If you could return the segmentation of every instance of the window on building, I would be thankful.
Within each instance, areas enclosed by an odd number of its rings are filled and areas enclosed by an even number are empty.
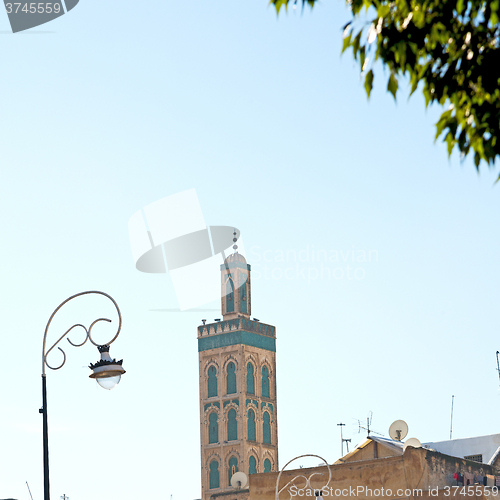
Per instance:
[[[213,397],[217,396],[217,371],[216,367],[212,365],[212,366],[209,367],[208,372],[208,397]]]
[[[210,468],[209,477],[209,487],[210,489],[214,489],[219,488],[219,463],[215,460],[211,460],[209,468]]]
[[[257,472],[257,467],[256,469],[257,464],[256,459],[254,456],[250,456],[249,459],[249,472],[248,470],[249,475],[252,474],[256,474]]]
[[[248,363],[247,366],[247,393],[251,394],[255,394],[254,381],[254,367],[252,363]]]
[[[237,392],[236,389],[236,377],[235,370],[236,368],[234,363],[230,362],[227,367],[227,375],[226,379],[227,385],[227,394],[232,394]]]
[[[262,396],[265,397],[270,397],[269,382],[269,371],[267,367],[268,366],[263,366],[262,369]]]
[[[247,425],[248,440],[255,441],[256,441],[256,435],[255,418],[255,414],[253,410],[249,408],[248,412]]]
[[[233,407],[232,409],[230,409],[227,415],[227,429],[228,441],[238,440],[237,433],[237,428],[236,411]]]
[[[270,416],[268,412],[266,410],[263,415],[263,443],[270,444],[271,444],[271,437],[270,420]]]
[[[269,459],[265,459],[264,462],[264,472],[271,472],[271,461]]]
[[[473,461],[482,463],[483,461],[483,457],[481,453],[480,455],[476,455],[464,456],[464,459]]]
[[[240,285],[240,303],[241,311],[245,313],[249,312],[248,311],[247,303],[248,303],[247,297],[247,293],[246,276],[243,275],[241,279],[242,283]]]
[[[228,463],[229,467],[228,476],[229,480],[229,484],[227,485],[231,486],[231,479],[233,474],[237,472],[238,472],[238,462],[237,458],[234,456],[230,458]]]
[[[234,288],[232,279],[229,278],[226,283],[226,308],[227,312],[234,312]]]
[[[218,428],[217,415],[215,412],[211,412],[209,416],[209,444],[213,444],[218,442],[219,441],[218,434]]]

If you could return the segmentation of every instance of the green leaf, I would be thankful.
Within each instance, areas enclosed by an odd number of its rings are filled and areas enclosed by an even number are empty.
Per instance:
[[[350,34],[346,36],[343,41],[343,45],[341,53],[342,53],[350,46],[351,42],[351,34]]]
[[[480,156],[478,152],[475,152],[474,157],[474,161],[476,169],[479,170],[480,158]]]
[[[278,15],[279,13],[281,8],[284,7],[285,7],[285,11],[287,8],[288,0],[271,0],[270,3],[275,5],[276,11]]]
[[[388,82],[387,89],[393,96],[396,101],[396,95],[398,88],[398,81],[393,72],[392,74],[392,71]]]
[[[366,74],[365,78],[364,87],[368,97],[369,99],[373,85],[373,79],[374,75],[372,70],[371,70]]]
[[[365,48],[366,47],[362,46],[359,51],[360,57],[360,66],[362,72],[363,70],[365,59]]]
[[[452,133],[449,131],[445,138],[445,140],[447,143],[448,156],[451,156],[451,154],[455,141]]]

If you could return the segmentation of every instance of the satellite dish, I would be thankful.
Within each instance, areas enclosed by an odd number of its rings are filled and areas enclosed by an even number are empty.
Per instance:
[[[405,438],[408,433],[408,426],[405,421],[401,420],[397,420],[392,423],[389,429],[389,434],[392,439],[397,441],[401,441]]]
[[[243,472],[237,472],[232,475],[231,480],[231,486],[234,488],[239,489],[247,487],[248,479],[247,475]]]
[[[420,441],[416,438],[409,438],[404,444],[403,448],[403,452],[405,451],[408,446],[415,447],[413,448],[418,448],[422,446]]]

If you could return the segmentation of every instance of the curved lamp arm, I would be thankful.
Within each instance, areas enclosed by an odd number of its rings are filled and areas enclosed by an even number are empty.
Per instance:
[[[75,298],[83,295],[92,294],[102,295],[110,299],[113,303],[117,311],[119,322],[117,331],[113,338],[105,344],[108,345],[115,341],[119,334],[121,329],[122,320],[120,310],[115,300],[109,295],[100,291],[85,291],[74,295],[68,298],[59,305],[54,311],[50,317],[46,326],[43,339],[42,358],[42,376],[45,376],[45,366],[47,366],[53,370],[59,370],[65,363],[66,359],[66,355],[63,349],[59,347],[57,348],[63,353],[63,361],[59,366],[55,367],[50,366],[47,361],[47,356],[72,329],[79,327],[84,329],[86,333],[84,341],[80,343],[74,343],[68,338],[68,342],[75,347],[79,347],[85,344],[88,339],[91,343],[98,347],[101,344],[97,344],[92,338],[91,331],[94,325],[100,321],[112,322],[111,320],[106,318],[100,318],[91,323],[88,329],[83,324],[76,324],[72,326],[46,351],[46,342],[48,330],[52,320],[55,315],[66,303]]]
[[[306,483],[305,487],[308,487],[312,489],[310,482],[312,477],[316,475],[322,476],[324,474],[316,472],[311,474],[312,475],[306,476],[301,474],[294,477],[286,484],[279,490],[279,482],[282,474],[290,463],[300,458],[309,457],[315,457],[321,459],[325,463],[328,468],[329,478],[328,476],[328,481],[323,488],[327,487],[331,480],[331,470],[329,465],[326,460],[322,457],[317,455],[311,454],[305,454],[296,457],[289,461],[281,470],[277,478],[275,490],[275,500],[279,500],[279,496],[281,492],[296,480],[300,478],[305,479]],[[290,491],[290,498],[292,498]]]

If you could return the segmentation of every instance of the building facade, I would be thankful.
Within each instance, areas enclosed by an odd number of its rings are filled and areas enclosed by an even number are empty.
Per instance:
[[[249,499],[254,500],[288,500],[292,497],[296,500],[304,500],[316,498],[316,492],[321,491],[323,499],[340,500],[491,500],[500,498],[500,458],[498,463],[487,464],[448,455],[430,449],[408,446],[405,450],[403,443],[383,438],[370,436],[354,450],[338,460],[328,468],[324,466],[283,471],[280,477],[278,472],[249,476]],[[277,481],[279,494],[276,496]]]
[[[201,457],[202,500],[208,500],[213,496],[235,491],[230,485],[231,477],[235,472],[242,471],[249,475],[264,472],[278,471],[277,413],[276,396],[276,332],[275,327],[251,318],[251,267],[242,255],[236,252],[225,259],[221,269],[222,320],[198,326]]]

